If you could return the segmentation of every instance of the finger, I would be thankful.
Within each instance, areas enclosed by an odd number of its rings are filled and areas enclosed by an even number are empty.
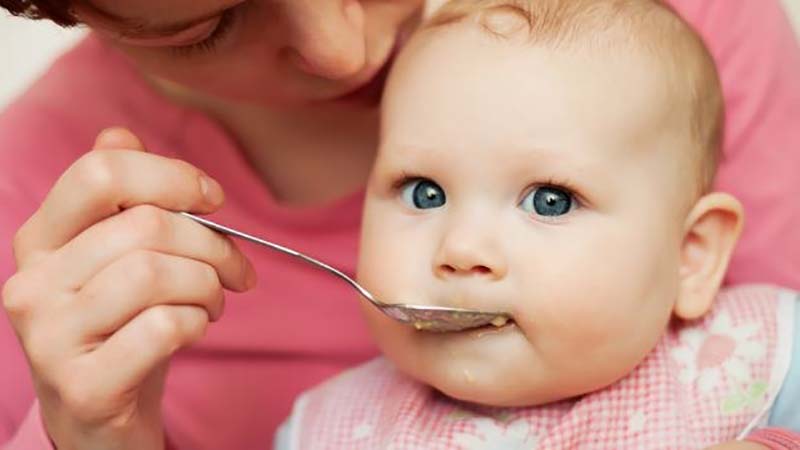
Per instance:
[[[241,251],[230,239],[180,215],[152,206],[144,205],[132,208],[91,227],[53,254],[51,262],[62,286],[69,289],[78,289],[105,267],[126,254],[139,250],[146,250],[189,258],[206,263],[216,270],[224,287],[236,291],[250,290],[255,281],[255,272],[251,264]]]
[[[215,269],[210,265],[191,259],[149,251],[136,251],[114,262],[95,276],[79,291],[74,300],[64,307],[69,310],[60,314],[63,321],[69,323],[71,328],[81,334],[84,339],[93,340],[98,336],[106,336],[114,332],[147,308],[159,305],[191,305],[202,308],[207,312],[209,321],[215,321],[222,315],[224,307],[223,289]]]
[[[15,239],[15,251],[18,267],[23,267],[34,260],[37,254],[51,252],[60,247],[91,225],[132,206],[143,204],[152,204],[169,210],[208,213],[218,209],[224,200],[224,195],[218,183],[196,168],[185,162],[134,150],[98,150],[87,153],[68,169],[56,183],[36,213],[22,226]]]
[[[202,338],[208,325],[208,316],[205,310],[199,307],[182,305],[159,305],[147,309],[135,317],[107,339],[104,343],[92,352],[95,367],[104,372],[104,376],[97,380],[101,385],[97,386],[98,391],[112,394],[136,389],[146,377],[164,362],[177,350]]]
[[[132,132],[125,128],[119,127],[112,127],[104,130],[99,133],[91,150],[118,150],[123,149],[141,151],[146,151],[144,144]],[[27,254],[26,260],[37,259],[43,256],[46,252],[46,248],[34,248],[26,249],[21,247],[28,247],[22,244],[23,236],[30,235],[21,231],[18,235],[17,244],[18,250],[23,256]],[[27,231],[24,226],[23,231]]]
[[[92,150],[121,150],[119,149],[129,150],[146,151],[146,147],[140,139],[128,129],[120,127],[112,127],[104,130],[97,136]]]

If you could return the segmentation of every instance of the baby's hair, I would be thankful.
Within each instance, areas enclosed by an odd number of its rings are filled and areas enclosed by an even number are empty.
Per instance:
[[[658,0],[452,0],[442,6],[425,25],[425,29],[431,30],[468,21],[477,25],[491,35],[503,38],[522,38],[532,45],[541,45],[561,49],[607,49],[644,50],[655,56],[666,70],[680,101],[678,111],[685,111],[687,131],[691,136],[695,149],[692,167],[697,167],[697,195],[703,194],[711,188],[720,156],[723,137],[724,107],[720,82],[713,59],[699,36],[671,7]]]

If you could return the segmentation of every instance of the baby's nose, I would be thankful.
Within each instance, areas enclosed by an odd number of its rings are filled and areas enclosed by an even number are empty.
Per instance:
[[[460,274],[483,275],[488,275],[493,273],[493,270],[489,267],[485,265],[470,265],[462,266],[451,264],[440,264],[439,269],[443,275],[452,274]]]
[[[480,277],[495,280],[505,277],[507,270],[506,262],[500,250],[487,238],[471,237],[448,236],[441,244],[434,262],[434,271],[436,276],[441,279],[456,277]]]

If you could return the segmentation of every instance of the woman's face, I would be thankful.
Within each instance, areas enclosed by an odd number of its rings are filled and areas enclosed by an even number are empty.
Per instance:
[[[346,101],[377,102],[388,62],[405,37],[415,26],[424,0],[92,0],[80,3],[75,9],[79,19],[122,50],[147,74],[173,82],[189,89],[219,97],[266,105]]]

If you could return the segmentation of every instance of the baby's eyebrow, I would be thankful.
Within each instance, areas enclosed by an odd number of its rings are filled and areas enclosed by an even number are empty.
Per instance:
[[[177,20],[171,23],[153,23],[147,19],[124,17],[112,12],[103,10],[92,4],[88,4],[84,7],[89,10],[90,14],[99,18],[104,21],[123,37],[128,38],[145,39],[167,37],[217,18],[233,5],[227,4],[216,8],[212,11],[201,14],[195,17]],[[238,0],[233,4],[237,4],[242,0]]]

